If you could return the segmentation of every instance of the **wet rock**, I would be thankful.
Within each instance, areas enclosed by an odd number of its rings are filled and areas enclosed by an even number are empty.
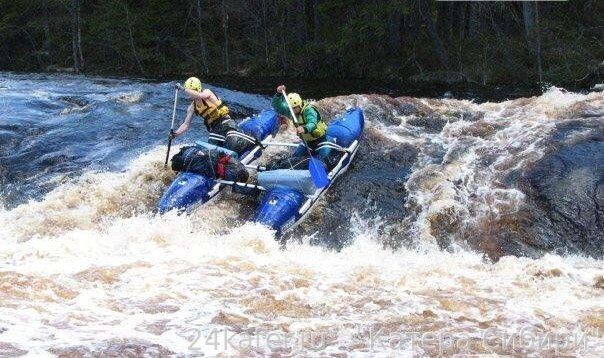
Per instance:
[[[80,107],[84,107],[88,105],[90,103],[89,102],[86,98],[82,97],[74,96],[63,96],[58,99],[68,104]]]
[[[445,113],[448,118],[455,120],[461,120],[471,122],[475,122],[484,119],[485,112],[479,111],[474,111],[466,109],[456,109],[454,110],[450,110]]]
[[[28,351],[21,349],[10,343],[0,342],[0,356],[3,357],[16,357],[25,355],[29,352]]]
[[[462,128],[461,133],[463,135],[484,138],[490,137],[493,133],[494,134],[496,130],[494,126],[490,124],[482,122],[477,122]]]
[[[553,244],[544,240],[540,242],[535,240],[535,236],[527,229],[535,219],[529,210],[522,210],[512,215],[492,216],[484,218],[475,225],[465,227],[460,236],[465,238],[470,246],[476,250],[484,253],[492,259],[498,259],[506,255],[523,256],[536,258],[542,255],[544,251],[550,251],[554,248]]]
[[[234,331],[240,331],[244,329],[250,323],[250,319],[242,315],[235,313],[221,310],[211,319],[210,323],[215,324],[223,325],[231,327]]]
[[[559,145],[521,175],[519,185],[529,197],[529,206],[534,215],[534,220],[526,229],[540,246],[558,252],[578,252],[595,257],[604,257],[604,132],[592,132],[592,136],[568,145]],[[574,132],[564,128],[569,134]]]
[[[498,200],[492,201],[493,212],[484,214],[474,223],[468,223],[459,229],[456,235],[458,239],[462,238],[474,248],[496,259],[505,255],[537,257],[549,252],[561,254],[570,253],[578,253],[599,258],[604,256],[604,129],[597,119],[560,121],[543,148],[546,154],[539,160],[519,169],[513,169],[516,165],[514,160],[510,160],[510,165],[494,167],[505,175],[498,184],[500,188],[519,189],[524,196],[518,203],[516,208],[511,201],[507,207],[495,207]],[[480,164],[491,165],[489,160],[490,154],[477,151]]]
[[[467,214],[464,209],[458,205],[454,205],[449,203],[437,203],[433,206],[438,206],[438,210],[433,210],[428,214],[428,218],[430,225],[430,232],[437,240],[441,247],[445,247],[449,246],[452,235],[459,231]]]
[[[420,100],[410,97],[401,97],[395,98],[385,95],[380,95],[370,94],[366,95],[342,96],[324,99],[318,102],[318,104],[328,118],[334,117],[353,107],[359,107],[364,110],[365,118],[375,122],[380,122],[389,125],[400,125],[402,120],[401,116],[426,116],[435,112]]]
[[[154,321],[156,322],[145,323],[140,325],[134,329],[138,331],[150,333],[158,336],[162,334],[167,331],[168,331],[169,328],[167,327],[169,322],[171,322],[167,319],[163,319],[165,320]]]
[[[365,145],[360,147],[356,159],[348,170],[328,192],[323,207],[313,211],[312,216],[299,227],[304,231],[295,233],[296,238],[303,234],[311,235],[319,230],[320,243],[329,247],[342,247],[354,234],[355,228],[350,223],[355,217],[366,223],[372,223],[377,216],[389,222],[398,223],[406,216],[405,202],[407,193],[405,183],[417,158],[419,150],[410,144],[402,144],[379,137],[370,130],[366,132]]]
[[[68,347],[54,348],[49,349],[49,352],[59,357],[148,357],[161,357],[174,356],[174,352],[158,344],[152,343],[147,341],[135,339],[111,339],[113,340],[101,342],[92,347],[86,347],[81,345]]]
[[[413,103],[409,102],[404,102],[400,103],[400,101],[398,107],[397,105],[397,110],[398,110],[400,114],[404,116],[417,115],[420,113],[420,109]]]
[[[597,288],[604,289],[604,277],[602,274],[595,279],[594,287]]]
[[[406,123],[413,126],[420,127],[424,128],[428,133],[437,133],[441,131],[448,121],[445,118],[433,116],[425,116],[423,117],[417,117],[408,119]]]

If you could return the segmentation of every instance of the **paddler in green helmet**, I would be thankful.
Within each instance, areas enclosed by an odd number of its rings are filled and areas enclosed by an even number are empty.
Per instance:
[[[327,126],[315,104],[308,101],[303,101],[300,95],[296,93],[289,93],[287,96],[296,118],[294,122],[296,125],[296,132],[300,138],[304,139],[311,151],[316,152],[317,156],[325,162],[330,152],[329,147],[320,147],[320,144],[325,142],[330,141],[327,135]],[[276,90],[277,92],[272,101],[272,105],[277,113],[292,120],[290,111],[283,95],[286,89],[285,85],[279,85]],[[293,155],[295,157],[302,157],[308,154],[305,147],[302,143],[296,150]]]

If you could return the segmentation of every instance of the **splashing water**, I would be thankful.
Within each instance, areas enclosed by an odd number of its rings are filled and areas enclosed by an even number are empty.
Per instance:
[[[602,350],[604,263],[601,258],[546,253],[538,258],[504,256],[495,262],[485,257],[484,251],[459,239],[486,220],[492,223],[524,207],[530,194],[506,184],[505,177],[540,161],[550,150],[551,140],[562,124],[574,120],[590,122],[589,114],[601,106],[601,93],[581,95],[552,89],[540,97],[497,103],[476,104],[469,101],[400,99],[354,95],[323,100],[324,107],[335,112],[348,106],[363,105],[368,123],[366,143],[357,160],[287,247],[277,244],[272,231],[243,220],[253,202],[230,193],[185,215],[156,215],[153,207],[175,174],[163,169],[164,145],[151,145],[118,171],[92,167],[64,180],[53,180],[50,191],[37,199],[0,209],[0,300],[0,350],[3,355],[183,355],[336,355],[351,352],[370,356],[480,354],[596,356]],[[335,226],[348,226],[340,251],[309,243],[329,237]],[[563,135],[559,141],[574,141],[587,135],[585,127],[573,127],[571,136]],[[375,158],[387,158],[389,168],[380,169],[382,184],[375,180]],[[133,94],[120,105],[148,101]],[[381,207],[372,205],[389,195]],[[320,230],[311,220],[326,224]]]

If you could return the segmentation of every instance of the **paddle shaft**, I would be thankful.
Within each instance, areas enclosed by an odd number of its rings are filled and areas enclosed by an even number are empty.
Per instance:
[[[302,140],[307,151],[310,159],[309,164],[309,168],[310,174],[314,184],[318,188],[322,188],[329,184],[329,179],[324,167],[322,161],[313,157],[312,152],[307,142],[301,134],[300,136],[301,140]],[[282,93],[289,109],[293,122],[297,127],[299,123],[287,96],[284,89]]]
[[[291,115],[293,121],[296,126],[296,131],[299,124],[299,123],[291,105],[288,98],[286,93],[284,89],[282,92],[283,95]],[[312,153],[305,139],[301,136],[299,136],[303,142],[307,150],[310,157],[312,157]]]
[[[170,135],[173,131],[175,120],[176,111],[178,96],[178,88],[176,88],[175,91],[175,95],[173,107],[173,112],[170,130]],[[164,166],[164,168],[168,168],[167,167],[171,147],[172,137],[171,135],[169,138],[166,156]]]

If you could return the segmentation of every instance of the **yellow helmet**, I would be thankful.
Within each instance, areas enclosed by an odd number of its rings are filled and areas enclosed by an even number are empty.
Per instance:
[[[199,92],[201,92],[202,88],[201,82],[199,78],[195,77],[191,77],[187,79],[184,84],[184,88],[192,90]]]
[[[289,93],[288,96],[288,100],[291,106],[294,107],[298,106],[302,106],[303,101],[300,95],[296,93]]]

